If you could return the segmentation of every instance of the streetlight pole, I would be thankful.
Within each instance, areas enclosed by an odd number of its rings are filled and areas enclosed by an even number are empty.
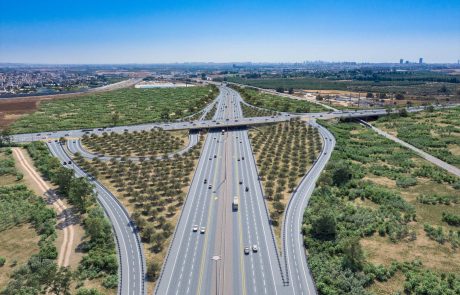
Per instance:
[[[218,273],[217,269],[218,265],[217,263],[221,258],[222,257],[215,255],[217,256],[214,256],[210,259],[214,260],[216,269],[216,295],[218,295]]]

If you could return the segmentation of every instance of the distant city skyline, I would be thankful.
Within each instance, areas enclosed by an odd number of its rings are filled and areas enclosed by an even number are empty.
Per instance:
[[[422,56],[424,63],[457,63],[460,57],[460,1],[378,1],[271,1],[233,1],[229,2],[192,0],[188,1],[136,1],[135,5],[124,1],[92,1],[82,0],[72,3],[52,0],[39,2],[33,1],[3,1],[0,22],[0,62],[54,64],[99,64],[213,62],[301,62],[309,60],[399,63],[400,58],[417,64]]]

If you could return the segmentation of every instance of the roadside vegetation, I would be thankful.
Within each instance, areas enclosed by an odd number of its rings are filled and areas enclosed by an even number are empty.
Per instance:
[[[37,294],[47,289],[54,290],[66,280],[60,275],[66,272],[66,268],[58,268],[56,261],[58,253],[55,245],[56,233],[56,215],[53,209],[48,206],[43,198],[36,195],[25,186],[22,176],[16,169],[11,149],[7,148],[0,148],[0,155],[0,259],[0,294],[18,294],[19,289],[24,294]]]
[[[312,127],[305,122],[297,119],[287,122],[253,129],[249,132],[252,147],[256,157],[256,162],[263,187],[270,215],[271,223],[274,228],[278,246],[280,241],[282,219],[285,208],[288,203],[290,196],[299,183],[301,179],[308,171],[319,154],[322,147],[322,143],[317,129]]]
[[[450,109],[426,111],[425,112],[407,113],[403,116],[394,115],[381,117],[376,121],[374,125],[390,133],[424,151],[448,163],[460,168],[460,107]]]
[[[11,125],[12,132],[19,133],[101,127],[120,125],[128,125],[152,122],[176,120],[199,111],[212,101],[219,94],[216,86],[192,87],[160,89],[142,89],[130,88],[107,92],[82,95],[71,98],[49,100],[41,102],[36,112],[22,117]]]
[[[217,110],[217,105],[219,104],[216,102],[206,115],[205,114],[204,120],[211,120],[214,116]]]
[[[281,96],[274,95],[261,92],[256,89],[247,87],[244,88],[232,85],[229,86],[234,89],[240,93],[242,97],[247,103],[257,107],[263,108],[277,112],[289,112],[298,113],[319,112],[327,110],[321,106],[304,100],[298,100],[285,97]]]
[[[459,179],[420,158],[408,150],[356,123],[323,123],[336,137],[337,143],[330,162],[321,176],[305,213],[302,229],[310,267],[320,294],[365,294],[369,293],[384,294],[458,294],[460,290],[460,264],[459,245],[460,237],[458,227],[448,224],[456,218],[450,215],[458,214],[459,183]]]
[[[201,137],[200,142],[183,155],[176,155],[172,158],[156,159],[142,159],[138,162],[134,162],[128,159],[122,158],[118,160],[114,158],[105,162],[97,158],[86,160],[80,154],[75,155],[74,161],[84,169],[96,177],[121,201],[131,214],[131,218],[139,229],[147,259],[147,274],[150,282],[155,282],[158,277],[163,261],[166,256],[169,243],[186,196],[202,145]],[[173,150],[173,141],[164,141],[169,144],[165,149]],[[157,141],[164,142],[161,138]]]
[[[243,114],[244,117],[255,117],[270,116],[274,116],[278,115],[278,112],[264,109],[257,108],[255,107],[249,106],[243,103],[240,103],[240,104]]]
[[[84,178],[79,178],[75,177],[72,170],[62,167],[58,159],[50,155],[49,150],[43,142],[33,142],[27,145],[27,149],[36,166],[43,176],[57,185],[59,194],[63,197],[78,210],[78,219],[82,221],[82,224],[85,230],[85,236],[82,242],[78,247],[84,254],[77,269],[73,271],[66,269],[66,273],[60,276],[67,278],[62,287],[66,290],[76,289],[77,294],[85,292],[87,286],[97,286],[96,290],[94,294],[111,294],[115,293],[118,285],[118,261],[116,253],[114,238],[111,225],[96,200],[93,185]],[[62,294],[66,294],[62,290]]]
[[[135,131],[131,133],[125,132],[122,135],[114,132],[108,133],[104,132],[101,137],[94,134],[89,136],[85,134],[82,138],[82,142],[88,149],[90,151],[100,155],[111,156],[116,156],[159,157],[168,155],[168,154],[182,149],[186,146],[185,142],[188,141],[188,132],[182,131],[165,131],[158,129],[152,129],[152,131],[143,131],[139,132]]]

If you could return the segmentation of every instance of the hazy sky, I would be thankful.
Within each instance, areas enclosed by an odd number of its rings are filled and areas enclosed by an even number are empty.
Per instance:
[[[145,1],[141,0],[121,1],[91,0],[27,1],[0,0],[0,62],[69,63],[147,63],[205,61],[224,62],[243,61],[266,62],[286,62],[312,60],[374,62],[395,62],[402,58],[414,61],[421,57],[427,62],[456,62],[460,57],[460,0],[413,1],[401,0],[377,0],[355,1],[351,0],[319,1],[268,0],[260,1],[202,1],[198,0],[178,1]]]

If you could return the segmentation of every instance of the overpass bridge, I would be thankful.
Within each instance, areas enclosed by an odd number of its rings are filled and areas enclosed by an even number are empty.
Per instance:
[[[86,134],[93,134],[100,135],[105,132],[116,132],[114,133],[149,131],[155,128],[160,128],[167,131],[182,130],[196,130],[222,128],[240,127],[282,122],[288,121],[294,118],[300,118],[304,120],[326,119],[335,119],[339,118],[346,119],[358,119],[381,116],[399,112],[399,109],[372,109],[370,110],[343,110],[314,113],[282,113],[277,116],[255,117],[246,117],[235,119],[211,120],[193,121],[185,122],[153,123],[125,126],[120,126],[104,128],[92,128],[73,130],[53,131],[22,134],[16,134],[11,136],[12,142],[27,142],[41,140],[55,140],[62,137],[71,138],[80,138]],[[426,109],[426,106],[406,108],[408,112],[418,112]],[[459,105],[450,105],[446,106],[437,106],[434,108],[444,108],[455,107]]]

